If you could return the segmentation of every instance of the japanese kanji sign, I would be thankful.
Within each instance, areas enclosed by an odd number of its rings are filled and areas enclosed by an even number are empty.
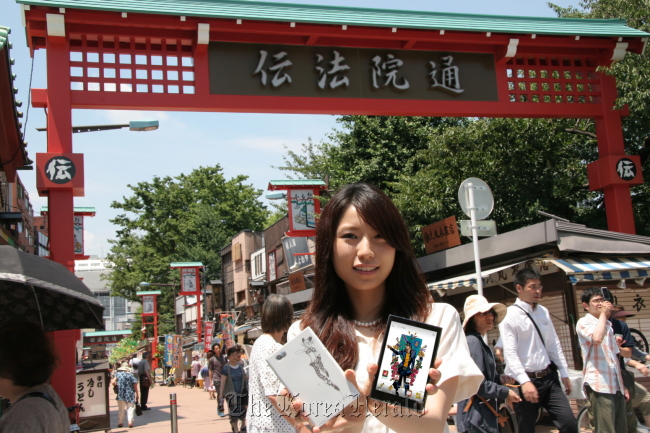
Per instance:
[[[308,254],[310,253],[307,237],[286,237],[282,239],[282,243],[287,264],[287,265],[291,273],[305,268],[313,264],[312,255]]]
[[[181,268],[181,290],[179,294],[180,296],[195,295],[200,292],[199,271],[199,267],[189,267],[187,268]]]
[[[119,335],[115,335],[93,336],[89,336],[83,335],[83,346],[98,345],[111,344],[115,344],[119,342],[129,334],[125,335],[121,334]]]
[[[424,240],[426,253],[429,254],[456,246],[460,244],[460,236],[457,224],[456,217],[452,216],[422,228],[422,235]]]
[[[205,324],[204,346],[204,351],[207,353],[211,348],[211,343],[214,330],[214,322],[212,321],[206,321]]]
[[[83,254],[84,250],[83,225],[83,216],[74,216],[74,238],[75,254]]]
[[[291,292],[293,293],[301,291],[306,290],[306,286],[304,276],[304,271],[300,271],[290,274],[289,277]]]
[[[84,165],[83,154],[59,153],[36,153],[37,179],[37,188],[40,196],[46,196],[49,189],[73,189],[74,196],[84,196]]]
[[[99,417],[94,419],[102,425],[97,427],[102,427],[105,425],[110,429],[109,417],[108,392],[108,370],[88,370],[77,373],[75,390],[76,402],[80,407],[80,419],[91,417]]]
[[[641,167],[641,158],[637,155],[609,155],[587,165],[590,190],[600,190],[606,187],[616,185],[625,185],[630,186],[643,184],[643,179]]]
[[[210,85],[212,94],[237,95],[257,95],[356,98],[432,100],[498,101],[494,55],[481,53],[440,52],[407,50],[389,50],[283,45],[231,43],[210,43]]]

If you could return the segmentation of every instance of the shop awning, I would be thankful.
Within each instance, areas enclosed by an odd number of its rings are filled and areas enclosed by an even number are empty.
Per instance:
[[[572,284],[584,281],[618,280],[625,279],[645,278],[650,276],[650,256],[631,256],[629,257],[578,258],[554,259],[549,260],[564,271],[568,276]]]
[[[488,287],[512,282],[514,279],[514,274],[520,269],[527,267],[533,267],[539,271],[542,275],[559,271],[556,266],[548,260],[537,259],[523,261],[516,263],[480,271],[483,282],[483,287]],[[462,287],[470,288],[476,290],[477,286],[476,272],[427,284],[428,290],[453,290]]]
[[[235,335],[238,335],[244,333],[252,328],[252,325],[247,325],[245,324],[237,327],[235,327],[234,331]]]

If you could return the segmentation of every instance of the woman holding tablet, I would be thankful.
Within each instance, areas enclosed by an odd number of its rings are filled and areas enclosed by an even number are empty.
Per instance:
[[[469,400],[464,400],[458,404],[457,425],[459,432],[478,433],[499,433],[497,416],[487,405],[498,412],[497,398],[510,404],[519,402],[521,399],[516,392],[504,385],[516,383],[514,379],[509,376],[497,374],[495,360],[491,350],[484,341],[485,334],[504,319],[507,311],[505,305],[498,303],[489,303],[485,297],[478,295],[471,295],[466,298],[464,308],[465,318],[463,324],[471,355],[485,377],[476,395]]]
[[[356,385],[361,394],[359,404],[353,403],[344,410],[344,416],[338,416],[314,431],[399,432],[445,432],[447,415],[452,403],[468,398],[475,393],[484,377],[470,357],[466,340],[462,333],[459,317],[454,308],[446,304],[434,304],[416,261],[405,222],[392,201],[380,190],[368,184],[359,183],[345,186],[335,194],[324,208],[317,225],[316,246],[316,265],[312,300],[301,321],[293,324],[288,333],[288,341],[309,325],[345,372],[346,378]],[[388,317],[390,314],[438,326],[442,329],[435,367],[427,371],[432,383],[426,385],[427,399],[425,414],[410,413],[405,409],[367,398],[377,371],[377,362]]]

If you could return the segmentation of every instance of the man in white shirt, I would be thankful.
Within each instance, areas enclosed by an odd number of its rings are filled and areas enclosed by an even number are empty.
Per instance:
[[[566,389],[567,396],[571,391],[571,384],[568,377],[568,367],[548,311],[545,307],[538,305],[542,293],[541,276],[534,268],[523,268],[515,274],[514,284],[519,296],[515,304],[509,307],[506,317],[499,326],[503,347],[506,366],[505,374],[514,377],[521,386],[522,403],[515,404],[520,433],[534,433],[537,416],[540,404],[547,410],[560,433],[577,433],[577,423],[566,397],[563,393],[558,376],[558,370]]]

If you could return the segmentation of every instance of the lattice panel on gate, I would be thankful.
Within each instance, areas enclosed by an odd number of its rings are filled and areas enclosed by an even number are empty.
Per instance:
[[[599,80],[596,73],[596,59],[584,56],[571,57],[527,56],[525,57],[512,59],[507,62],[507,70],[508,93],[510,102],[572,103],[600,103],[600,93]]]
[[[70,72],[71,90],[76,91],[83,91],[170,94],[195,94],[195,84],[194,59],[191,46],[182,44],[179,40],[148,40],[139,41],[132,38],[125,41],[121,38],[109,39],[99,36],[95,38],[85,36],[80,39],[71,39],[70,44]]]

